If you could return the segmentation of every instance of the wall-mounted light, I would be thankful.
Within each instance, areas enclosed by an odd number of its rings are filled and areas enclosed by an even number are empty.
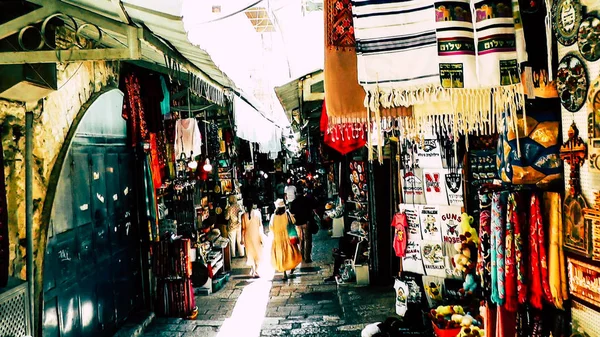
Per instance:
[[[205,161],[205,163],[203,167],[204,171],[208,172],[212,171],[212,165],[210,164],[210,160],[207,158]]]

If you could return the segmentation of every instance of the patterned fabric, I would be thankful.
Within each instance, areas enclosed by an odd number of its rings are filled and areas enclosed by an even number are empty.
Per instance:
[[[355,41],[352,14],[352,5],[350,0],[337,0],[335,1],[328,1],[327,10],[328,8],[327,14],[328,16],[326,21],[327,45],[335,48],[339,50],[340,49],[354,50],[355,46]]]
[[[552,295],[550,289],[548,281],[548,273],[544,231],[543,228],[540,204],[539,198],[534,193],[531,198],[530,209],[530,278],[531,282],[530,295],[530,304],[535,308],[540,310],[543,309],[542,299],[544,298],[549,303],[553,303]]]
[[[505,309],[511,312],[516,312],[518,307],[517,282],[515,238],[515,230],[514,232],[515,225],[518,221],[518,214],[517,207],[518,209],[517,197],[515,193],[511,193],[508,198],[505,244],[505,249],[506,253],[505,258],[505,284],[506,294]]]
[[[127,120],[127,128],[129,136],[130,146],[136,146],[140,142],[146,141],[148,138],[148,132],[145,118],[144,109],[141,97],[140,83],[138,78],[134,73],[130,73],[122,76],[120,88],[125,93],[124,97],[123,106],[122,117]]]
[[[482,292],[485,298],[491,298],[491,242],[490,240],[491,230],[490,226],[491,222],[491,193],[479,192],[480,207],[479,234],[480,244],[478,248],[477,273],[480,277],[480,283]]]
[[[517,295],[519,304],[525,304],[527,301],[527,282],[526,278],[527,268],[526,257],[524,253],[525,246],[524,239],[526,236],[524,225],[526,223],[524,215],[526,207],[519,207],[519,203],[524,201],[523,199],[519,194],[516,199],[516,203],[513,215],[514,236],[515,258],[517,276]]]
[[[560,122],[560,112],[557,108],[558,104],[557,99],[536,99],[534,103],[528,104],[526,118],[516,115],[517,121],[511,115],[504,119],[504,130],[500,133],[497,150],[497,160],[498,174],[504,182],[509,182],[515,184],[529,184],[546,185],[555,180],[562,178],[562,161],[559,156],[560,144],[559,140]],[[516,121],[517,128],[512,127]]]
[[[159,161],[159,157],[158,153],[159,153],[157,141],[157,136],[154,132],[149,134],[150,144],[151,166],[151,171],[154,187],[157,189],[161,187],[162,183],[162,172],[161,167]]]
[[[513,12],[511,0],[474,0],[473,4],[475,11],[475,26],[477,38],[477,58],[479,70],[479,82],[482,87],[492,87],[512,85],[520,83],[519,71],[517,58]]]
[[[492,198],[491,221],[491,267],[492,289],[492,302],[498,305],[503,305],[505,298],[505,251],[504,247],[505,243],[506,211],[506,207],[508,191],[494,192]]]
[[[429,100],[425,91],[418,97],[414,94],[417,89],[434,89],[439,87],[439,75],[435,28],[435,12],[432,1],[426,0],[398,1],[394,0],[353,0],[353,11],[358,60],[358,80],[368,94],[368,104],[374,112],[380,104],[385,108],[393,106],[406,106]]]
[[[435,1],[436,32],[439,61],[441,85],[445,88],[479,88],[476,69],[475,44],[474,30],[472,20],[472,14],[469,0],[455,0],[451,1]]]
[[[559,193],[553,192],[546,192],[544,195],[544,208],[546,216],[549,222],[549,241],[550,241],[548,258],[549,280],[550,292],[551,290],[554,305],[559,309],[563,309],[563,301],[567,300],[568,296],[567,290],[566,271],[566,267],[563,249],[562,236],[562,207]]]

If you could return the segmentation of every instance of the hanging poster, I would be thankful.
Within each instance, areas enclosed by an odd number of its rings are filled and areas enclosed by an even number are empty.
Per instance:
[[[440,143],[438,139],[433,136],[425,136],[425,137],[420,147],[419,145],[417,151],[417,156],[419,160],[419,166],[422,168],[443,168],[442,163],[440,147]]]
[[[459,172],[450,172],[446,171],[444,178],[448,202],[449,205],[464,206],[463,185],[463,175]]]
[[[423,241],[421,244],[421,248],[423,263],[426,275],[431,276],[446,277],[446,268],[445,261],[443,253],[442,245],[440,242],[430,241]]]
[[[410,238],[407,242],[406,253],[403,259],[403,267],[404,271],[409,272],[417,273],[423,275],[425,274],[422,258],[421,251],[421,240],[410,240]]]
[[[427,205],[448,205],[448,200],[446,190],[446,185],[443,181],[445,177],[446,169],[423,169],[423,179],[425,187],[425,197]]]
[[[441,243],[442,241],[441,232],[441,228],[439,214],[439,206],[421,206],[420,217],[421,231],[423,240],[435,241]]]
[[[402,183],[403,199],[405,203],[410,204],[425,204],[425,198],[423,182],[422,178],[423,174],[422,169],[416,169],[409,171],[405,170],[401,170],[402,179]]]
[[[400,211],[405,213],[407,217],[408,226],[407,231],[407,236],[408,240],[421,240],[422,238],[421,234],[420,221],[420,205],[405,204],[401,204]]]

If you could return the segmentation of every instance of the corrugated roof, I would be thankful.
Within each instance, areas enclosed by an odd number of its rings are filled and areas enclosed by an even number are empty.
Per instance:
[[[188,39],[181,14],[182,0],[123,0],[122,4],[116,1],[80,0],[61,0],[61,2],[79,7],[113,20],[125,23],[127,18],[123,15],[123,10],[133,22],[148,29],[152,34],[200,70],[191,72],[201,81],[202,91],[208,99],[214,101],[216,96],[223,97],[225,89],[238,90],[232,80],[214,63],[209,54],[198,46],[193,45]],[[142,61],[153,63],[160,66],[166,66],[163,51],[157,50],[156,46],[151,45],[149,40],[142,44]],[[122,47],[127,45],[127,36],[101,27],[104,34],[103,43],[109,47]],[[28,0],[44,6],[45,1],[37,0]],[[93,28],[88,28],[90,34],[95,35]],[[188,72],[182,67],[181,71]],[[78,23],[83,22],[77,19]]]

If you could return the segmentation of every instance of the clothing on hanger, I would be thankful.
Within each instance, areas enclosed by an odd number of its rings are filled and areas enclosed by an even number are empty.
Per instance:
[[[186,157],[197,156],[202,153],[202,138],[198,124],[195,118],[189,118],[177,120],[175,127],[175,157],[179,158],[182,152]]]

